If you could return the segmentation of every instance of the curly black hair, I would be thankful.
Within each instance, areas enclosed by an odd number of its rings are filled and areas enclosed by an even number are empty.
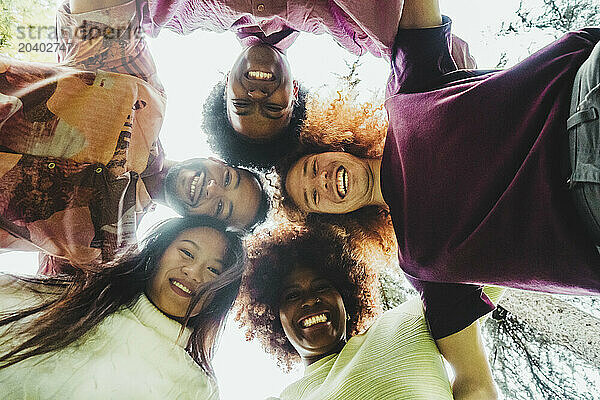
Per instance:
[[[337,227],[325,224],[303,225],[279,225],[276,230],[253,236],[249,245],[250,260],[245,273],[237,303],[238,310],[237,319],[245,330],[247,340],[257,338],[265,351],[275,357],[279,366],[288,371],[292,365],[300,361],[300,357],[285,335],[279,316],[279,303],[284,279],[297,266],[313,268],[330,281],[341,295],[348,315],[350,319],[347,325],[347,334],[348,338],[364,331],[378,314],[380,310],[378,282],[375,269],[372,265],[357,260],[352,254],[352,248],[345,233]]]
[[[263,170],[269,168],[281,157],[297,148],[299,144],[299,134],[300,128],[305,118],[307,89],[301,85],[299,86],[298,97],[294,105],[290,123],[287,128],[270,141],[254,141],[239,134],[232,128],[227,115],[226,98],[226,80],[224,79],[214,86],[204,104],[203,111],[203,122],[202,127],[207,137],[207,141],[211,149],[229,164],[257,168]]]

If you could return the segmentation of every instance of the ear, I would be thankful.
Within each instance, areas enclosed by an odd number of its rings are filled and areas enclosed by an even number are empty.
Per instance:
[[[213,157],[208,157],[208,159],[212,161],[220,164],[224,166],[228,165],[228,164],[221,160],[217,158]]]

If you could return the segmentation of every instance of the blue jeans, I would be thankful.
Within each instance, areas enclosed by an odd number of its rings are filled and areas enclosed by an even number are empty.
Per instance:
[[[574,83],[571,102],[570,115],[567,124],[569,139],[569,154],[571,170],[571,174],[568,182],[577,210],[596,245],[600,247],[600,101],[600,42],[594,48],[590,56],[582,65],[576,75]]]

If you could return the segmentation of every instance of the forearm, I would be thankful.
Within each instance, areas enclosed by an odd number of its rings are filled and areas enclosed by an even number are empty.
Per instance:
[[[497,397],[497,393],[479,330],[478,323],[476,322],[468,327],[456,333],[441,339],[436,340],[437,345],[445,359],[451,364],[455,374],[455,379],[453,385],[453,394],[455,399],[460,400],[495,400]]]
[[[399,23],[399,27],[404,29],[427,28],[441,25],[442,21],[439,4],[439,0],[405,0],[403,6],[401,18]]]
[[[71,13],[76,14],[88,12],[112,7],[127,3],[132,0],[69,0],[70,9]]]
[[[475,382],[464,381],[459,379],[455,380],[452,386],[454,400],[496,400],[498,396],[496,387],[490,376],[490,379],[484,382],[479,381]]]

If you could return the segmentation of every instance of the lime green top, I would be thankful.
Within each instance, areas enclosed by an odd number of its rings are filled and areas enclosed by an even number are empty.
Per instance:
[[[420,400],[440,400],[453,398],[450,383],[440,354],[428,330],[419,299],[413,299],[383,314],[366,333],[352,337],[340,352],[323,358],[307,367],[304,377],[287,387],[280,395],[280,400]]]

